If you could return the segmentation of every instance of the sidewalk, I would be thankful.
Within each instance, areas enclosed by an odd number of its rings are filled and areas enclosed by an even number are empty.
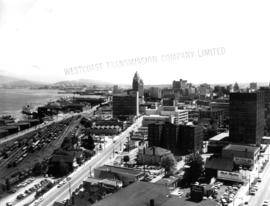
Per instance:
[[[250,183],[254,181],[254,179],[258,177],[258,174],[259,166],[260,165],[256,165],[255,168],[257,167],[257,170],[252,171],[252,173],[250,177],[249,183],[243,186],[240,189],[236,195],[233,202],[228,205],[231,206],[238,206],[245,202],[249,202],[252,198],[251,194],[250,196],[249,193],[249,187]],[[268,163],[261,174],[259,176],[263,179],[264,175],[265,177],[265,171],[268,169],[266,169],[269,165],[269,163]],[[264,153],[264,155],[268,154],[269,150],[269,148],[267,148],[267,149]],[[259,159],[259,163],[256,163],[259,164],[260,162],[260,160]],[[265,157],[262,158],[265,159]]]

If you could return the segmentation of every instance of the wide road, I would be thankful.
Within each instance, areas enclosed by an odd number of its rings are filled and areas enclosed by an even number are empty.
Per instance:
[[[115,150],[119,150],[120,147],[127,141],[127,137],[131,131],[140,126],[141,126],[142,118],[144,117],[140,117],[137,121],[126,130],[122,133],[114,138],[115,141],[102,150],[101,152],[97,154],[88,161],[83,165],[76,170],[70,175],[71,179],[69,183],[70,183],[71,192],[73,192],[76,188],[80,187],[78,186],[84,182],[82,181],[88,177],[89,177],[90,171],[97,167],[102,166],[113,154]],[[52,206],[55,201],[59,201],[60,202],[70,197],[69,190],[69,184],[67,183],[60,188],[54,187],[49,191],[43,195],[44,200],[38,205],[40,206]],[[34,205],[34,202],[33,204],[30,205]]]
[[[262,175],[262,181],[263,182],[259,183],[258,190],[255,195],[255,196],[250,199],[249,204],[249,205],[256,206],[261,206],[264,200],[270,200],[270,189],[269,191],[270,183],[270,163],[269,161],[265,168],[265,170]]]

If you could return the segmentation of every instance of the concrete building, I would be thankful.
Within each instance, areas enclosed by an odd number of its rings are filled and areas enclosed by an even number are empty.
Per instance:
[[[174,98],[175,97],[174,94],[174,90],[170,88],[166,88],[162,89],[162,98]]]
[[[239,92],[240,90],[240,88],[237,82],[236,81],[233,87],[233,92]]]
[[[142,126],[146,127],[150,124],[166,124],[164,123],[168,122],[172,123],[173,122],[173,118],[169,116],[154,115],[150,115],[148,116],[144,116],[143,119]]]
[[[260,148],[259,147],[255,147],[243,145],[241,145],[230,144],[223,148],[222,153],[222,158],[233,159],[233,161],[236,165],[240,165],[253,166],[258,159],[259,157],[260,152]]]
[[[202,148],[203,142],[203,130],[200,126],[186,125],[177,125],[169,123],[166,123],[162,125],[156,124],[149,124],[148,127],[148,136],[149,146],[157,146],[165,148],[170,150],[173,154],[178,155],[187,154],[195,152],[200,152]]]
[[[224,117],[229,117],[229,102],[211,102],[210,105],[210,109],[213,110],[223,110]]]
[[[230,93],[230,117],[229,128],[230,138],[233,143],[252,144],[256,145],[260,145],[262,136],[264,135],[264,94],[261,92],[254,93]]]
[[[123,182],[123,185],[128,185],[132,183],[142,179],[144,176],[144,175],[143,171],[135,169],[130,168],[120,167],[108,165],[105,165],[94,169],[94,177],[96,178],[111,179],[115,180],[119,180]]]
[[[256,91],[257,89],[257,83],[255,82],[251,82],[250,85],[250,90],[252,91]]]
[[[176,104],[176,100],[173,98],[163,98],[162,101],[162,105],[165,106],[175,106]]]
[[[133,78],[132,87],[133,90],[139,92],[139,98],[143,98],[144,94],[144,85],[143,81],[140,77],[138,73],[139,72],[136,72]]]
[[[149,97],[152,98],[161,99],[162,97],[162,90],[160,88],[156,87],[152,87],[150,88],[149,89]]]
[[[123,94],[113,95],[113,99],[112,101],[113,105],[112,107],[113,113],[113,117],[115,118],[133,116],[137,116],[139,113],[139,96],[138,92],[134,91],[130,92],[128,93],[130,94]]]
[[[207,147],[208,152],[211,153],[221,153],[223,148],[228,145],[229,145],[230,141],[229,143],[229,132],[224,132],[222,133],[221,133],[209,139]]]
[[[171,118],[170,122],[172,121],[173,123],[178,125],[179,124],[187,123],[188,121],[188,110],[182,109],[178,109],[178,107],[176,106],[159,106],[158,108],[154,109],[146,109],[145,112],[146,115],[157,115],[169,117]]]
[[[269,136],[270,136],[270,87],[260,87],[259,91],[262,91],[264,94],[264,104],[265,102],[264,106],[265,116],[264,114],[265,122],[264,135]]]
[[[175,106],[161,106],[159,109],[161,117],[162,116],[171,116],[173,118],[173,122],[178,125],[178,124],[187,123],[188,121],[188,111],[186,110],[180,110]]]
[[[210,95],[211,89],[210,85],[208,84],[201,84],[198,88],[198,92],[200,96],[205,96]]]
[[[164,158],[167,156],[173,155],[172,154],[170,151],[160,147],[156,147],[154,146],[152,147],[144,148],[139,150],[138,154],[137,161],[138,164],[155,165],[160,165],[162,158]]]
[[[128,186],[128,187],[124,188],[102,200],[94,204],[93,206],[217,206],[217,203],[214,201],[209,199],[198,202],[189,201],[184,198],[179,198],[179,195],[172,195],[168,187],[164,185],[146,182],[137,182]]]

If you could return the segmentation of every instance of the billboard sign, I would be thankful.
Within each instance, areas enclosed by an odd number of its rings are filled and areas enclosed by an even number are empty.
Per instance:
[[[234,157],[234,160],[235,164],[240,165],[249,165],[250,166],[254,164],[254,160],[249,158],[238,157]]]
[[[244,178],[242,174],[235,172],[222,171],[218,171],[217,178],[220,179],[231,181],[239,182],[243,182],[244,180]]]

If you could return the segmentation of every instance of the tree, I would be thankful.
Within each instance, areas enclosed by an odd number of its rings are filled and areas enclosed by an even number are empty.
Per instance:
[[[10,182],[8,177],[5,182],[6,182],[6,188],[8,192],[10,189]]]
[[[91,135],[88,135],[88,138],[82,140],[82,146],[87,149],[89,150],[93,150],[95,147],[94,141]]]
[[[66,163],[62,160],[60,160],[58,164],[58,168],[59,176],[64,176],[68,174],[69,172],[69,167],[67,163]]]
[[[130,161],[130,157],[127,155],[126,154],[123,158],[123,161],[126,163]]]
[[[62,177],[68,174],[72,169],[69,164],[68,164],[61,159],[59,161],[51,163],[49,166],[49,169],[48,174],[50,174],[54,176],[55,177]]]
[[[80,165],[82,164],[82,158],[81,157],[77,157],[76,160],[77,164]]]
[[[175,172],[176,162],[175,157],[173,155],[169,155],[164,157],[161,159],[161,165],[165,170],[165,175],[167,176],[173,174],[174,170]]]
[[[85,150],[84,149],[83,154],[85,158],[86,159],[88,159],[91,158],[94,154],[95,156],[95,152],[90,150]]]
[[[37,162],[34,166],[33,170],[32,171],[32,172],[34,176],[38,176],[42,174],[43,170],[42,165],[40,162]]]
[[[189,184],[197,181],[199,177],[201,177],[202,174],[204,169],[204,164],[203,159],[199,153],[194,153],[196,154],[192,154],[188,156],[187,155],[185,162],[189,167],[185,169],[185,173],[183,178],[185,183]]]

